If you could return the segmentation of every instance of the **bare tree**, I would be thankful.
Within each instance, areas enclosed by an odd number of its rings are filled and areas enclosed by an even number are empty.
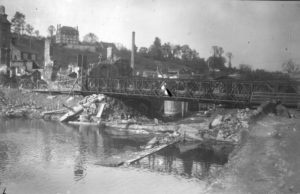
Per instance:
[[[23,34],[24,28],[26,22],[25,21],[25,15],[22,13],[17,11],[11,21],[12,25],[12,32],[13,32],[19,35],[22,34]]]
[[[224,52],[223,48],[218,46],[212,46],[212,50],[214,58],[215,57],[221,57]]]
[[[247,64],[240,64],[239,67],[240,71],[245,72],[251,72],[252,70],[252,69],[251,65]]]
[[[35,30],[34,33],[36,36],[37,37],[39,37],[39,30]]]
[[[34,27],[32,25],[28,24],[26,24],[25,29],[26,33],[31,36],[32,36],[34,29]]]
[[[231,70],[232,66],[231,59],[233,58],[233,54],[231,52],[227,52],[226,55],[228,58],[229,59],[228,64],[228,68],[230,68]]]
[[[90,43],[94,43],[98,42],[98,37],[93,33],[89,33],[87,34],[83,37],[83,41],[86,42]]]
[[[299,64],[297,64],[291,59],[289,59],[289,60],[283,63],[282,66],[283,71],[289,73],[299,72],[300,68]]]
[[[51,38],[52,36],[53,38],[54,33],[56,30],[54,26],[52,25],[51,24],[48,28],[48,32]]]
[[[214,71],[217,69],[221,70],[225,70],[226,69],[225,65],[226,61],[226,58],[222,56],[224,52],[223,48],[218,46],[212,46],[212,56],[210,56],[207,60],[207,64],[208,64],[210,69]]]

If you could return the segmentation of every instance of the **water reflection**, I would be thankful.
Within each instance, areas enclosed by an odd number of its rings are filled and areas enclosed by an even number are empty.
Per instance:
[[[111,129],[100,129],[96,127],[88,126],[75,126],[52,122],[37,120],[18,120],[0,120],[0,181],[6,186],[11,183],[10,189],[15,188],[17,193],[22,190],[21,185],[26,185],[23,187],[29,189],[26,181],[30,180],[40,186],[42,193],[56,193],[53,189],[59,190],[64,189],[64,185],[71,185],[78,182],[89,184],[93,183],[91,176],[98,180],[104,175],[102,174],[92,174],[96,170],[102,170],[100,166],[94,164],[100,161],[109,161],[110,157],[134,152],[140,150],[140,146],[145,144],[152,136],[136,136],[128,134],[121,134]],[[179,175],[186,177],[194,177],[202,179],[214,170],[220,167],[227,161],[227,156],[200,148],[192,149],[180,146],[175,146],[138,161],[135,167],[149,169],[146,171],[162,172]],[[128,178],[133,181],[132,185],[135,185],[135,175],[132,177],[127,177],[127,173],[121,173],[123,177],[118,177],[127,185]],[[115,176],[112,172],[108,178],[115,180]],[[112,171],[116,173],[116,169],[111,168],[104,173]],[[49,188],[49,192],[44,191],[45,187]],[[103,184],[105,183],[105,178],[102,178]],[[29,190],[24,193],[31,193]],[[38,188],[32,188],[33,191]],[[62,186],[58,189],[58,185]]]
[[[80,134],[78,142],[79,143],[78,147],[77,156],[75,157],[74,176],[74,180],[77,181],[78,181],[85,177],[86,173],[86,168],[87,170],[86,163],[86,159],[88,152],[88,136],[90,132],[87,126],[79,126],[79,134]]]
[[[203,147],[199,144],[196,148],[193,148],[189,150],[179,149],[185,144],[178,144],[178,145],[170,147],[155,154],[141,160],[135,163],[134,166],[138,168],[148,169],[154,171],[175,174],[191,178],[194,177],[200,179],[206,178],[210,174],[218,170],[227,162],[229,153],[221,151],[219,152],[207,149]],[[232,147],[228,149],[228,152],[234,148]]]
[[[5,170],[8,163],[9,156],[8,155],[8,147],[6,143],[7,142],[1,141],[0,144],[0,162],[1,160],[0,165],[0,172],[6,171]]]

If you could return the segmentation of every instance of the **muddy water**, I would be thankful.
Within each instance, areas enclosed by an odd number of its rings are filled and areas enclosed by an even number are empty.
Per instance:
[[[105,133],[100,129],[93,127],[84,127],[64,125],[53,122],[22,120],[0,120],[0,192],[5,188],[8,194],[28,193],[32,194],[39,193],[81,193],[184,193],[199,193],[205,189],[205,179],[209,174],[218,169],[227,161],[227,156],[202,149],[187,146],[179,147],[172,147],[159,153],[144,159],[129,168],[116,168],[100,166],[95,164],[100,161],[126,153],[130,153],[139,150],[141,145],[145,144],[147,137],[140,138],[136,137],[124,138],[124,136],[109,135]]]

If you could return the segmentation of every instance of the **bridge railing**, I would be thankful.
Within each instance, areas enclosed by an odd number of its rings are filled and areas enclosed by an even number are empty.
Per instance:
[[[85,77],[87,78],[83,82],[83,91],[98,92],[109,94],[144,96],[166,98],[171,98],[174,100],[197,100],[206,101],[227,102],[245,103],[249,102],[252,93],[253,87],[252,83],[246,82],[235,82],[228,80],[204,80],[182,79],[165,79],[159,78],[155,79],[143,78],[126,78],[128,77],[112,78]],[[162,89],[163,84],[170,91],[172,96],[166,95]]]
[[[114,77],[110,78],[104,77],[96,77],[86,76],[82,78],[63,80],[54,82],[55,90],[65,91],[72,90],[76,90],[88,93],[99,93],[126,96],[153,97],[165,99],[189,101],[197,101],[221,103],[223,102],[251,104],[257,104],[266,100],[277,99],[288,105],[295,105],[300,102],[299,82],[283,82],[279,80],[265,81],[224,80],[211,80],[189,79],[176,79],[154,78],[128,77]],[[162,88],[163,84],[170,92],[171,96],[166,95]]]

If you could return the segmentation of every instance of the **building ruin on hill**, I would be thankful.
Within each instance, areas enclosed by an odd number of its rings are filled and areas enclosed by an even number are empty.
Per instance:
[[[57,25],[56,37],[55,42],[58,44],[79,44],[79,34],[78,27],[74,28],[73,27]]]

